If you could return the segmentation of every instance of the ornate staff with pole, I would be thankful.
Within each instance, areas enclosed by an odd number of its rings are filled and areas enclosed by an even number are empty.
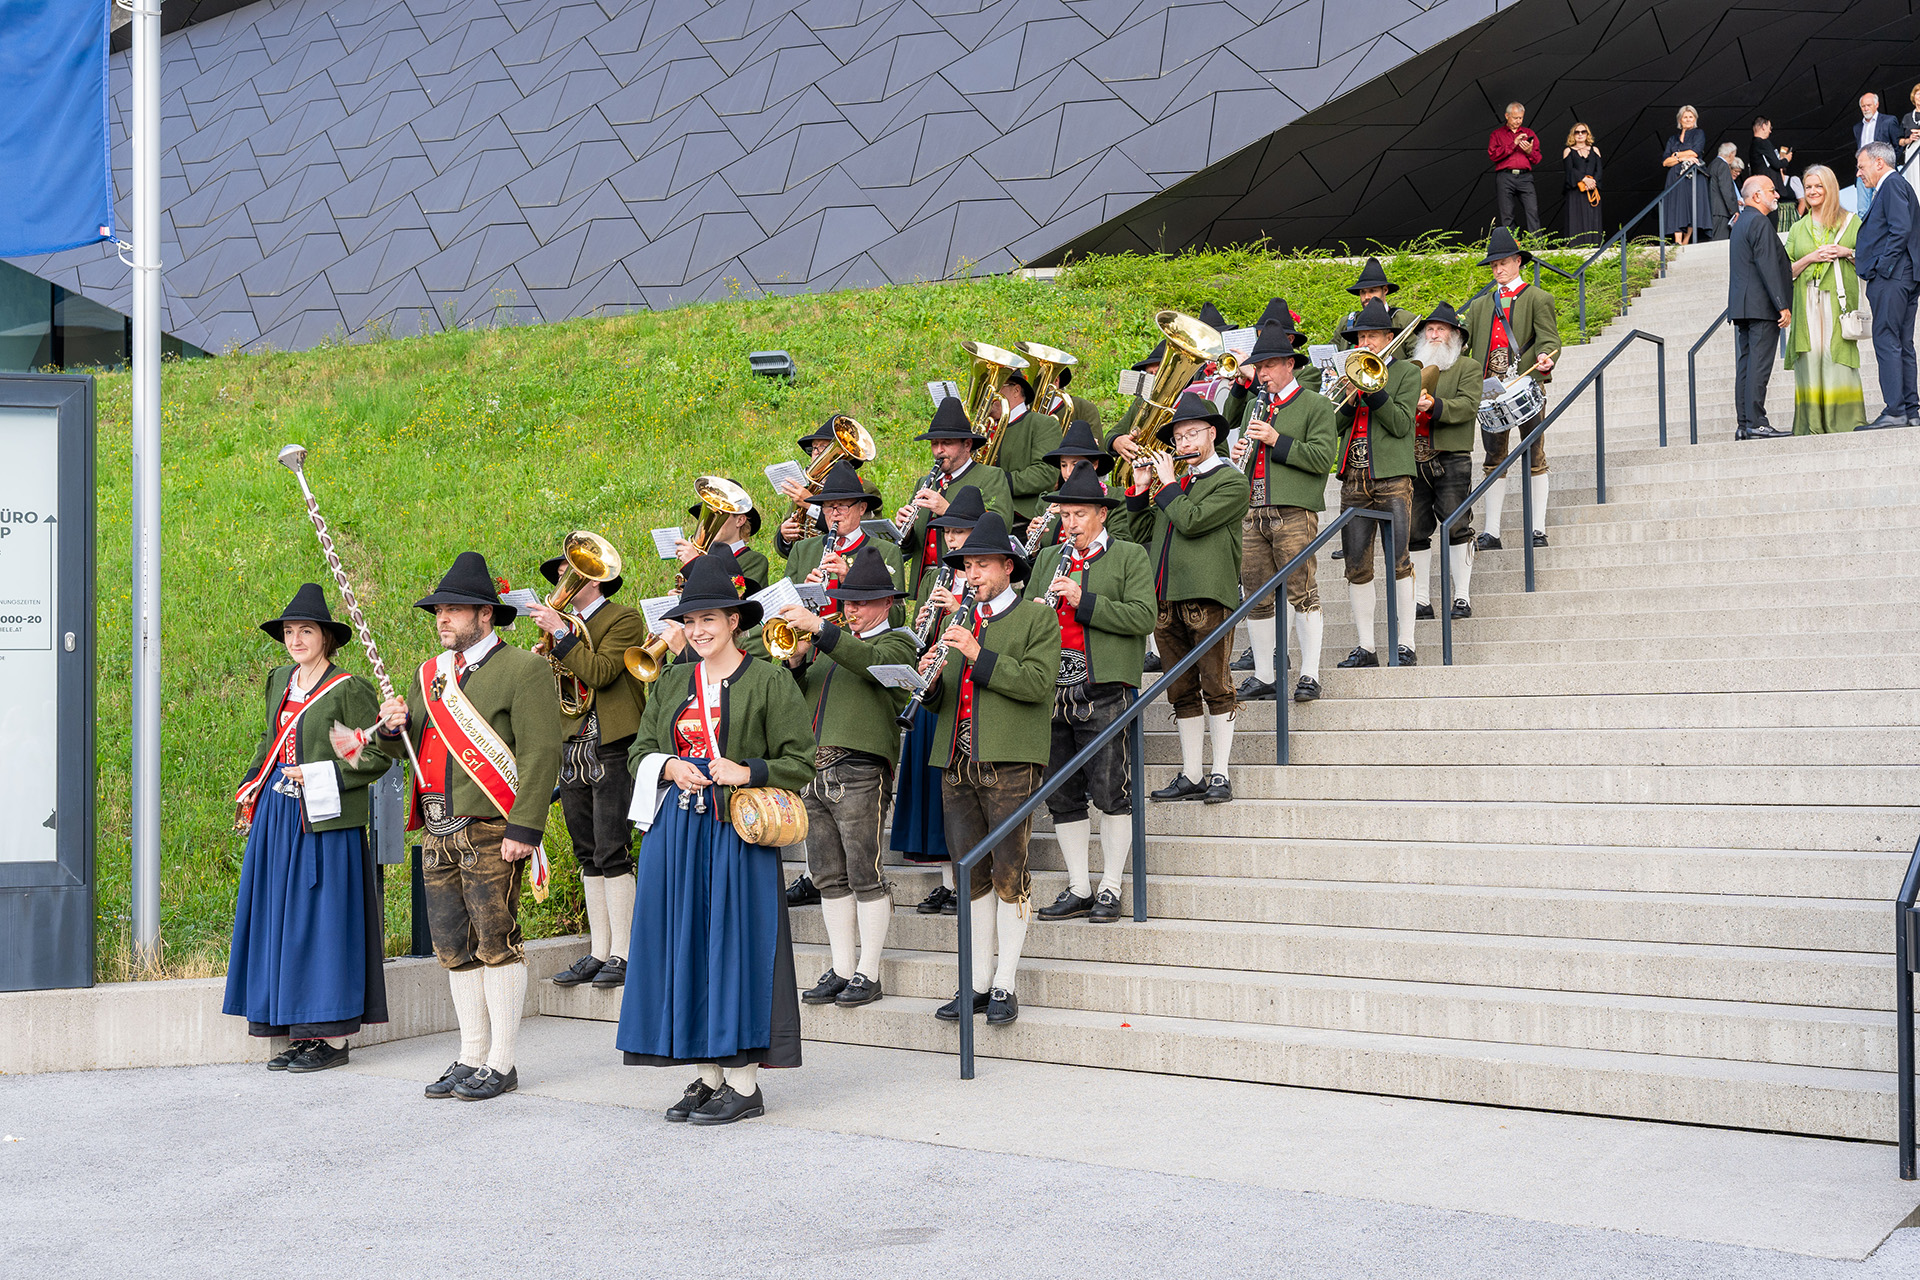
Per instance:
[[[371,664],[374,676],[384,699],[393,699],[395,692],[352,587],[348,580],[315,498],[304,475],[303,464],[307,451],[303,445],[289,444],[278,453],[278,461],[295,474],[306,500],[307,510],[331,573],[341,593],[356,631]],[[336,724],[334,730],[334,748],[351,762],[372,736],[374,728],[358,729]],[[410,738],[403,732],[401,739],[411,760],[416,781],[425,787],[425,778]],[[351,737],[351,745],[341,740]]]

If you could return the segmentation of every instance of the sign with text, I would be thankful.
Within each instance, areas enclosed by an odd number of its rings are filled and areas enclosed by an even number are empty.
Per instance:
[[[57,857],[56,756],[50,748],[58,738],[57,673],[53,628],[55,613],[59,455],[58,414],[52,409],[0,408],[0,453],[9,463],[0,473],[0,862],[52,861]]]

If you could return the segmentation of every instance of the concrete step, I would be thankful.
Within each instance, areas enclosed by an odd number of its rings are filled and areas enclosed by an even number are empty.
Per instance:
[[[1877,509],[1837,506],[1767,513],[1699,513],[1663,514],[1643,509],[1630,510],[1611,504],[1579,508],[1590,516],[1577,519],[1554,519],[1567,509],[1550,506],[1549,525],[1551,546],[1625,545],[1653,542],[1776,535],[1797,536],[1817,546],[1819,541],[1847,537],[1856,522],[1878,528],[1911,528],[1920,526],[1920,512],[1905,504]],[[1519,519],[1510,500],[1503,514],[1503,535],[1514,540],[1494,555],[1519,555]],[[1475,514],[1484,518],[1484,507],[1478,507]]]
[[[1875,483],[1866,485],[1785,487],[1769,492],[1723,494],[1718,491],[1635,500],[1617,499],[1610,490],[1608,505],[1562,506],[1550,503],[1549,532],[1557,525],[1708,517],[1718,519],[1741,516],[1766,516],[1778,514],[1868,510],[1905,503],[1911,498],[1913,486],[1894,483]]]
[[[1455,663],[1509,666],[1526,663],[1556,664],[1607,659],[1641,662],[1681,660],[1714,664],[1747,660],[1757,647],[1770,647],[1770,633],[1762,629],[1743,634],[1714,633],[1643,638],[1594,637],[1583,640],[1477,640],[1455,629]],[[1910,656],[1920,652],[1920,637],[1904,629],[1895,631],[1853,631],[1825,633],[1820,639],[1817,650],[1832,657]],[[1338,655],[1335,645],[1350,643],[1352,632],[1340,637],[1330,628],[1327,640],[1329,659]],[[1440,658],[1438,634],[1429,642],[1423,632],[1418,644],[1434,646],[1426,657],[1436,663]],[[1380,622],[1378,634],[1384,644],[1385,626]]]
[[[1290,726],[1290,764],[1294,769],[1339,766],[1393,769],[1424,767],[1452,769],[1656,766],[1666,769],[1710,766],[1719,761],[1736,761],[1745,781],[1767,772],[1809,770],[1809,785],[1820,785],[1842,776],[1828,771],[1835,767],[1873,770],[1871,775],[1845,775],[1850,784],[1884,780],[1880,771],[1914,768],[1893,762],[1915,759],[1920,736],[1909,728],[1785,729],[1718,728],[1690,730],[1642,729],[1387,730],[1357,731],[1322,728],[1297,713]],[[1273,738],[1250,724],[1241,724],[1235,738],[1234,764],[1272,765]],[[1150,727],[1145,739],[1148,764],[1171,765],[1180,762],[1176,733],[1165,723]]]
[[[1432,645],[1424,665],[1413,668],[1335,668],[1336,644],[1350,640],[1351,634],[1327,637],[1322,678],[1328,700],[1365,699],[1411,700],[1433,698],[1704,694],[1866,690],[1911,691],[1912,659],[1894,654],[1821,654],[1792,658],[1771,656],[1768,646],[1748,647],[1733,660],[1701,661],[1694,658],[1642,657],[1619,653],[1614,645],[1599,654],[1579,652],[1572,661],[1543,647],[1536,653],[1516,652],[1506,664],[1440,666],[1439,637],[1429,640],[1424,629],[1437,623],[1420,623],[1422,646]],[[1473,622],[1464,619],[1455,631],[1457,640]],[[1247,644],[1244,634],[1237,636],[1236,653]],[[1243,709],[1243,714],[1262,714],[1257,707]],[[1324,703],[1308,705],[1307,714]]]
[[[1494,756],[1512,743],[1539,742],[1542,763],[1660,763],[1653,759],[1603,761],[1597,757],[1634,755],[1633,740],[1645,741],[1648,755],[1666,754],[1669,743],[1707,743],[1691,734],[1801,729],[1805,763],[1890,762],[1914,757],[1915,723],[1920,721],[1920,690],[1824,690],[1750,693],[1623,693],[1567,696],[1330,698],[1290,707],[1294,749],[1334,753],[1349,749],[1342,735],[1355,735],[1353,749],[1391,751],[1397,736],[1474,735],[1460,750],[1488,763],[1504,763]],[[1276,716],[1273,702],[1243,703],[1237,714],[1241,737],[1272,732]],[[1742,761],[1755,764],[1776,763],[1763,738],[1753,739]],[[1173,733],[1165,715],[1150,712],[1146,729],[1150,736]],[[1393,676],[1423,681],[1435,668],[1423,667]],[[1849,753],[1857,737],[1861,756],[1842,759],[1833,753]],[[1360,762],[1323,757],[1311,763]],[[1415,743],[1406,750],[1421,753],[1429,748]],[[1592,760],[1563,758],[1592,752]],[[1591,739],[1578,730],[1601,731]],[[1721,758],[1696,754],[1695,761]],[[1343,672],[1350,677],[1375,673]]]
[[[1855,530],[1853,548],[1844,553],[1822,554],[1796,534],[1752,540],[1723,539],[1599,545],[1550,546],[1551,555],[1536,556],[1536,584],[1540,591],[1611,589],[1700,583],[1792,582],[1803,583],[1870,577],[1903,578],[1920,574],[1920,549],[1910,550],[1913,534],[1908,527]],[[1523,562],[1503,551],[1475,559],[1474,583],[1486,583],[1488,592],[1524,590]]]

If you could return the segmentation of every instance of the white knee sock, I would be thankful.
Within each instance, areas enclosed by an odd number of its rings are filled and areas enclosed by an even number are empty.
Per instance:
[[[1146,652],[1159,656],[1156,637],[1150,633],[1146,638]]]
[[[1055,833],[1069,877],[1069,888],[1076,896],[1091,897],[1089,848],[1092,828],[1091,819],[1056,824]]]
[[[581,880],[590,936],[590,954],[596,959],[604,961],[611,955],[608,948],[609,932],[607,900],[605,889],[605,877],[597,875],[590,876],[582,875]]]
[[[952,862],[941,864],[940,870],[942,886],[951,892],[956,888]]]
[[[998,962],[992,973],[991,986],[1011,993],[1015,991],[1017,972],[1027,928],[1026,904],[999,901],[997,905],[998,926]]]
[[[1428,548],[1410,551],[1414,574],[1412,579],[1413,585],[1413,593],[1416,604],[1427,605],[1431,603],[1430,584],[1432,549]]]
[[[1545,533],[1549,486],[1549,473],[1543,473],[1529,477],[1532,490],[1533,516],[1533,532]]]
[[[1374,633],[1375,588],[1372,583],[1361,585],[1349,583],[1350,604],[1356,628],[1359,647],[1370,652],[1377,652]]]
[[[700,1063],[697,1068],[700,1079],[711,1089],[717,1091],[722,1085],[724,1081],[723,1069],[716,1064],[708,1063]]]
[[[485,996],[491,1031],[491,1039],[485,1065],[503,1074],[513,1067],[518,1030],[524,1008],[528,979],[528,969],[524,962],[486,967],[483,971]]]
[[[882,896],[871,901],[857,903],[857,916],[859,927],[860,949],[856,971],[877,982],[880,977],[882,955],[892,916],[893,903],[890,897]]]
[[[971,909],[972,969],[972,985],[976,994],[990,989],[994,966],[995,923],[999,901],[996,893],[991,892],[973,900]]]
[[[854,971],[856,946],[858,940],[857,903],[850,893],[843,897],[822,898],[821,907],[829,942],[831,968],[842,979],[850,979]]]
[[[1473,543],[1469,541],[1451,545],[1447,549],[1451,574],[1451,587],[1454,599],[1470,601],[1470,582],[1473,554]]]
[[[742,1096],[750,1098],[757,1090],[757,1080],[758,1064],[750,1064],[726,1069],[725,1076],[726,1083]]]
[[[1300,674],[1318,680],[1318,676],[1324,631],[1324,615],[1319,609],[1308,612],[1295,614],[1295,625],[1301,651]]]
[[[484,987],[484,970],[481,966],[447,973],[461,1038],[461,1046],[458,1059],[462,1064],[476,1068],[486,1064],[490,1034],[488,1010]]]
[[[1395,582],[1399,643],[1411,650],[1415,647],[1414,580],[1406,577]]]
[[[1102,814],[1100,821],[1100,837],[1103,860],[1103,871],[1099,889],[1119,892],[1130,861],[1133,819],[1131,814]]]
[[[1234,732],[1234,718],[1230,715],[1216,715],[1210,714],[1205,717],[1212,748],[1213,772],[1221,777],[1228,777]]]
[[[337,1049],[343,1049],[346,1047],[349,1037],[329,1037],[325,1038],[325,1042],[332,1048]]]
[[[1508,476],[1504,475],[1489,488],[1486,494],[1486,525],[1483,531],[1497,539],[1500,535],[1500,525],[1502,510],[1509,480]]]
[[[1259,619],[1249,617],[1247,623],[1251,646],[1255,678],[1270,685],[1275,679],[1276,666],[1274,658],[1278,635],[1278,617]]]
[[[1203,751],[1203,738],[1205,726],[1202,716],[1196,716],[1177,718],[1175,722],[1180,742],[1183,774],[1192,782],[1204,782]]]
[[[610,936],[609,943],[611,955],[623,959],[629,955],[636,893],[636,877],[630,874],[603,878],[605,882],[606,906]]]

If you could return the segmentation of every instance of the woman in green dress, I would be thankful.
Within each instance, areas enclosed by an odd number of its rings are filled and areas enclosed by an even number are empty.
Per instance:
[[[1866,422],[1857,343],[1841,336],[1840,315],[1861,305],[1861,289],[1851,258],[1861,220],[1844,209],[1839,200],[1837,180],[1831,168],[1813,164],[1803,174],[1808,215],[1794,223],[1785,242],[1794,277],[1792,322],[1784,361],[1795,373],[1794,435],[1850,432]]]

